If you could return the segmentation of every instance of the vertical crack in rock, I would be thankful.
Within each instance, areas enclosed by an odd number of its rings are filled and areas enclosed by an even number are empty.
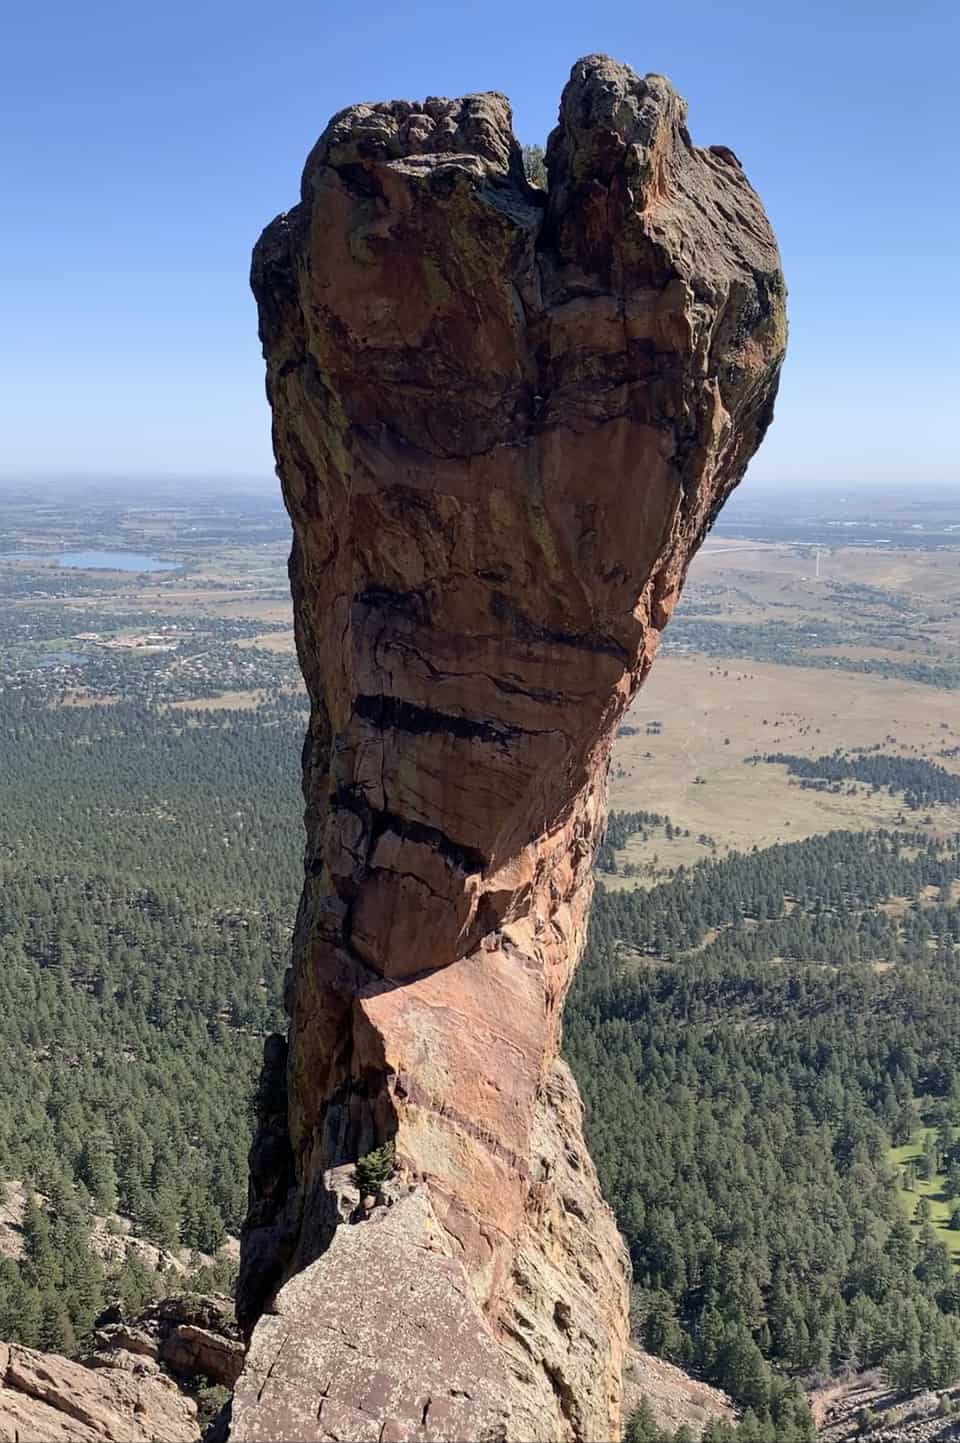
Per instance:
[[[583,942],[612,741],[622,714],[646,675],[694,553],[769,425],[785,343],[784,288],[774,236],[733,152],[692,146],[682,101],[666,81],[594,55],[575,64],[547,150],[548,191],[527,184],[504,96],[358,105],[335,115],[305,165],[300,203],[265,230],[252,262],[277,463],[295,535],[290,567],[298,651],[313,708],[304,753],[307,859],[287,994],[289,1049],[269,1043],[237,1309],[252,1339],[233,1407],[233,1436],[595,1440],[619,1436],[620,1369],[627,1331],[627,1260],[582,1140],[580,1099],[559,1054],[561,1009]],[[352,1185],[352,1163],[388,1140],[395,1144],[397,1173],[364,1200]]]

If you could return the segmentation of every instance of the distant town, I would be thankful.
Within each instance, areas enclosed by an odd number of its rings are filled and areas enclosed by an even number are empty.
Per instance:
[[[139,650],[155,652],[174,651],[182,638],[171,634],[179,632],[179,626],[169,625],[161,628],[159,632],[106,635],[96,632],[82,632],[74,634],[71,639],[107,650]]]

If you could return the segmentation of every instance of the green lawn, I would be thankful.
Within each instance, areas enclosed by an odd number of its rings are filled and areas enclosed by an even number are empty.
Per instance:
[[[960,1232],[954,1232],[948,1226],[951,1213],[960,1200],[948,1201],[944,1194],[945,1175],[939,1172],[933,1179],[916,1179],[912,1189],[898,1188],[901,1201],[910,1220],[915,1223],[914,1214],[918,1200],[922,1197],[928,1197],[931,1207],[931,1221],[939,1237],[949,1248],[954,1266],[960,1267]],[[936,1128],[921,1126],[915,1132],[908,1143],[890,1149],[890,1161],[900,1170],[911,1160],[922,1157],[928,1138],[936,1136]]]

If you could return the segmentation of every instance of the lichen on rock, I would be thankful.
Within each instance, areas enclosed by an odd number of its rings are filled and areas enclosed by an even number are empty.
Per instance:
[[[771,416],[785,341],[784,288],[774,237],[733,152],[692,146],[683,103],[667,82],[594,55],[575,64],[546,153],[548,191],[528,184],[503,95],[354,106],[333,118],[305,165],[300,203],[263,232],[253,262],[277,464],[294,532],[290,569],[298,650],[312,705],[303,763],[307,834],[305,876],[288,989],[289,1041],[268,1044],[237,1311],[253,1338],[232,1411],[234,1439],[367,1437],[587,1440],[617,1437],[627,1318],[628,1262],[582,1140],[580,1099],[559,1054],[562,1007],[583,943],[616,725],[649,669],[693,554],[762,438]],[[349,1180],[359,1158],[391,1143],[397,1170],[367,1209]],[[330,1306],[346,1293],[355,1303],[355,1329]]]

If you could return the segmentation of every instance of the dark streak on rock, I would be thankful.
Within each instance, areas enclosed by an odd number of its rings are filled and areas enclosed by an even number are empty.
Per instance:
[[[505,745],[514,737],[533,735],[523,729],[502,724],[444,713],[393,697],[361,695],[354,702],[354,714],[382,731],[395,730],[414,735],[448,735],[458,739]]]

